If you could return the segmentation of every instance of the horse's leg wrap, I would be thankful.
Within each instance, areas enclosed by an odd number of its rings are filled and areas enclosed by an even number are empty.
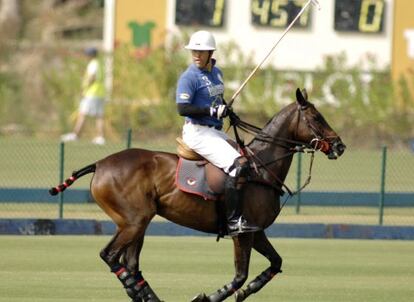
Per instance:
[[[137,296],[138,292],[136,288],[137,284],[135,277],[124,267],[122,266],[117,266],[111,269],[111,270],[117,277],[121,282],[125,289],[129,297],[133,299]]]
[[[134,277],[124,266],[116,266],[110,271],[114,272],[123,285],[128,295],[128,296],[132,298],[134,302],[162,302],[157,296],[143,277],[141,272],[138,272]]]
[[[224,300],[228,297],[235,293],[235,291],[241,286],[239,286],[234,282],[231,283],[226,285],[212,294],[208,296],[208,301],[213,302],[219,302]]]
[[[238,302],[244,301],[248,296],[257,292],[273,278],[277,273],[281,273],[280,269],[275,269],[271,267],[270,267],[264,271],[252,281],[247,285],[246,289],[240,289],[236,292],[235,297],[235,301]]]
[[[138,298],[142,299],[143,302],[162,302],[157,296],[148,283],[144,281],[144,283],[140,288],[138,294]]]

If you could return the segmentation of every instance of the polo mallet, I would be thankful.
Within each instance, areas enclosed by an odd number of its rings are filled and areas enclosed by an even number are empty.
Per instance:
[[[315,5],[320,11],[320,5],[318,1],[316,0],[308,0],[306,4],[305,4],[297,15],[292,21],[282,34],[278,41],[277,41],[264,58],[253,70],[242,84],[237,90],[232,97],[228,104],[229,107],[231,107],[235,99],[248,82],[262,65],[269,56],[288,32],[294,24],[304,12],[310,4],[311,4]]]

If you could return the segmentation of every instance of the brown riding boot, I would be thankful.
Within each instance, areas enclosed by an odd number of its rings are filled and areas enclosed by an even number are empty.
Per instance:
[[[247,162],[241,164],[237,158],[235,162],[236,172],[236,177],[227,176],[225,183],[225,202],[227,221],[227,225],[228,235],[233,236],[241,233],[252,232],[256,232],[262,229],[254,225],[249,224],[246,219],[242,216],[243,206],[243,197],[242,195],[243,185],[239,182],[240,178],[246,177],[248,172],[248,167]]]

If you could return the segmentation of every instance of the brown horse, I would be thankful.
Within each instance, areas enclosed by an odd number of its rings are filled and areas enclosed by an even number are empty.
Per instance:
[[[74,173],[65,183],[51,189],[50,193],[54,195],[63,190],[81,176],[94,172],[90,188],[96,202],[117,226],[116,234],[100,254],[102,258],[121,281],[132,301],[161,301],[144,279],[140,270],[139,256],[143,245],[145,231],[153,217],[157,214],[173,222],[199,231],[218,234],[218,216],[215,203],[181,191],[175,185],[175,174],[178,158],[176,154],[138,149],[128,149],[107,157]],[[234,237],[235,277],[231,282],[209,296],[203,293],[196,296],[192,301],[222,301],[234,293],[237,301],[243,301],[250,295],[260,290],[273,276],[281,271],[282,259],[270,243],[263,230],[271,225],[280,212],[280,202],[281,188],[290,167],[294,153],[304,146],[322,151],[330,158],[335,158],[344,152],[345,146],[323,117],[307,99],[307,95],[298,89],[296,93],[297,101],[282,109],[280,113],[274,116],[247,146],[255,154],[253,157],[259,161],[258,169],[263,181],[247,183],[244,190],[244,216],[262,230],[254,233],[244,233]],[[270,260],[270,267],[265,270],[242,290],[242,286],[247,279],[252,248]]]

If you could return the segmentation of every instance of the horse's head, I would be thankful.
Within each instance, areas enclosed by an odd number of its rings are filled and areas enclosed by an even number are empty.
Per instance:
[[[301,91],[297,88],[296,93],[296,97],[298,114],[298,118],[295,131],[296,138],[295,139],[311,145],[312,147],[321,151],[327,155],[329,159],[336,159],[337,157],[342,155],[346,147],[338,135],[330,126],[320,112],[316,109],[314,105],[308,101],[306,90]]]

